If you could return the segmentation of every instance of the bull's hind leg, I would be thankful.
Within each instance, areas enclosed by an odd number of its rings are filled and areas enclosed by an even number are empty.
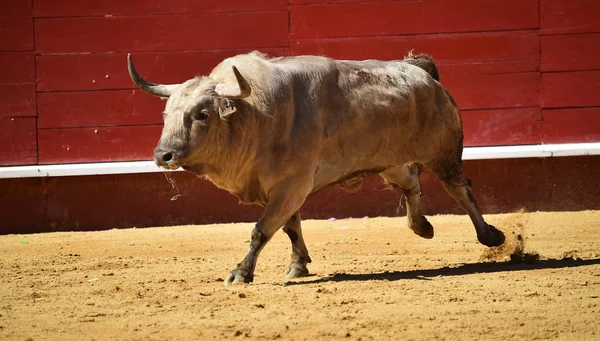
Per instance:
[[[393,187],[403,192],[406,199],[408,224],[410,229],[416,234],[424,238],[429,239],[433,238],[434,234],[434,230],[432,226],[422,214],[420,203],[420,193],[419,176],[422,171],[422,165],[415,163],[414,164],[399,166],[387,170],[379,174],[386,180],[391,183]]]
[[[301,220],[299,212],[296,212],[286,223],[282,230],[288,235],[292,244],[292,250],[291,261],[289,265],[286,277],[293,278],[307,276],[309,273],[306,264],[311,262],[311,260],[303,238],[301,227]]]
[[[503,232],[488,224],[484,221],[471,190],[471,182],[465,175],[463,170],[461,161],[449,161],[447,158],[442,160],[438,160],[426,165],[443,184],[445,189],[469,215],[475,227],[479,242],[489,247],[498,246],[503,244],[505,240]]]

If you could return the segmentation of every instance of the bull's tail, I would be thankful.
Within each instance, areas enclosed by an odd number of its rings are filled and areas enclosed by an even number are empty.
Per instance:
[[[408,56],[404,58],[404,62],[417,66],[421,68],[427,72],[432,78],[439,82],[440,80],[439,73],[437,68],[432,57],[426,54],[413,55],[412,50],[410,50]]]

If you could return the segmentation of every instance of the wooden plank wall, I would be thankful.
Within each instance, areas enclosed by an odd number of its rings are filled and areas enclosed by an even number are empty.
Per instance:
[[[34,42],[34,33],[32,13],[32,5],[30,1],[0,1],[0,165],[37,164],[36,92],[35,87]]]
[[[596,0],[291,0],[127,0],[36,0],[32,1],[2,0],[0,6],[0,165],[71,163],[107,161],[149,160],[160,132],[162,102],[135,90],[127,75],[125,57],[128,52],[134,53],[139,70],[151,80],[167,83],[180,82],[199,74],[206,74],[221,60],[229,56],[258,49],[273,56],[307,54],[316,54],[345,59],[400,59],[411,49],[433,55],[440,67],[442,82],[454,95],[462,111],[467,146],[528,144],[600,141],[600,1]]]

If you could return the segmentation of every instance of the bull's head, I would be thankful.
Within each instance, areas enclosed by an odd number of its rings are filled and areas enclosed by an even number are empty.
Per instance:
[[[164,85],[152,83],[144,79],[137,73],[130,54],[128,56],[128,68],[131,79],[138,88],[147,93],[161,98],[166,101],[164,113],[164,127],[159,141],[154,151],[154,159],[158,166],[169,169],[176,169],[180,167],[187,169],[193,169],[194,163],[202,159],[202,154],[208,154],[210,139],[218,135],[220,130],[225,128],[227,124],[225,118],[238,110],[240,104],[239,99],[247,97],[251,94],[251,87],[235,66],[232,66],[234,76],[237,81],[236,84],[220,83],[208,77],[198,77],[179,84]]]

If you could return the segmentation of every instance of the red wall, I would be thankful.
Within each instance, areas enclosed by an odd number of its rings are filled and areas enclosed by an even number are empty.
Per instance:
[[[144,0],[39,0],[29,1],[0,1],[0,161],[0,165],[68,163],[103,161],[148,160],[160,133],[162,102],[134,90],[126,71],[126,53],[133,52],[142,75],[157,82],[180,82],[198,74],[205,74],[223,58],[256,49],[275,55],[316,54],[349,59],[399,59],[411,49],[432,54],[440,65],[442,82],[454,95],[462,110],[465,126],[466,146],[600,141],[600,0],[424,0],[420,1],[312,0]]]

